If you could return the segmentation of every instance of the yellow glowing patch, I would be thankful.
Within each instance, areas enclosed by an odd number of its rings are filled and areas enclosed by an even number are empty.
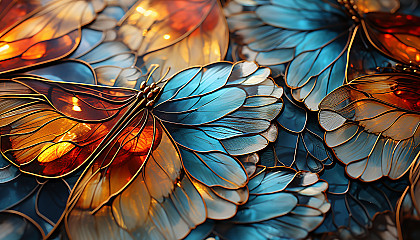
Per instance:
[[[78,106],[73,106],[72,110],[74,111],[78,111],[78,112],[82,111],[80,107]]]
[[[38,157],[38,161],[44,163],[53,161],[61,157],[70,151],[74,148],[74,144],[67,142],[60,142],[62,143],[52,144],[54,145],[45,146],[42,148],[42,152]]]
[[[139,7],[136,8],[136,11],[140,13],[144,13],[146,10],[143,8],[139,6]]]
[[[0,47],[0,52],[4,51],[10,48],[11,47],[7,44],[4,44],[4,45]]]
[[[166,34],[162,37],[167,40],[170,39],[171,36],[168,34]]]
[[[72,110],[75,111],[82,111],[79,105],[78,104],[79,99],[76,97],[72,97],[73,106]]]

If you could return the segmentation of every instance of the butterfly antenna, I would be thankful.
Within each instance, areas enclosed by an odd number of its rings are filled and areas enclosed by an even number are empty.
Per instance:
[[[149,71],[148,72],[148,76],[146,80],[146,82],[147,84],[154,73],[160,66],[157,64],[152,64]]]
[[[165,79],[168,74],[170,70],[170,67],[168,67],[166,71],[163,75],[157,82],[157,84],[161,83],[165,80],[166,81],[163,85],[162,88],[164,88],[164,86],[168,83],[168,79]]]

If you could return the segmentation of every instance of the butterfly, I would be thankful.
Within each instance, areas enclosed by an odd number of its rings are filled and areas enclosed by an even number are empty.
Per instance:
[[[355,43],[353,39],[360,36],[376,49],[390,57],[399,61],[411,61],[415,63],[420,61],[416,54],[418,49],[415,45],[418,40],[418,17],[405,14],[418,13],[417,8],[413,9],[404,2],[375,0],[365,1],[337,1],[331,0],[315,1],[311,0],[299,1],[238,1],[231,2],[227,7],[229,27],[235,41],[239,45],[238,50],[243,59],[254,60],[260,64],[268,66],[278,75],[284,73],[286,84],[293,89],[293,96],[295,100],[303,102],[311,110],[316,111],[321,100],[329,93],[351,79],[346,79],[346,67],[349,62],[349,49],[353,48]]]
[[[247,200],[248,192],[246,185],[248,178],[244,168],[234,156],[248,154],[263,148],[278,135],[271,122],[280,111],[282,90],[269,76],[270,70],[249,62],[232,63],[220,62],[201,67],[193,67],[180,72],[168,80],[148,86],[142,84],[139,90],[50,81],[33,75],[15,75],[1,80],[0,97],[1,133],[0,137],[2,154],[23,172],[46,178],[55,178],[70,175],[79,169],[85,169],[70,194],[65,213],[61,219],[65,227],[65,234],[73,238],[125,236],[159,239],[172,238],[183,238],[189,231],[207,218],[222,219],[233,216],[237,211],[221,212],[211,210],[227,202],[236,206]],[[207,193],[213,193],[212,198],[203,197]]]

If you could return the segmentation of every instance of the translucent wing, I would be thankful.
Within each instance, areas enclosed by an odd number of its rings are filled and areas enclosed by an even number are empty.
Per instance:
[[[206,217],[206,210],[204,202],[196,188],[182,169],[181,156],[175,144],[159,121],[152,116],[147,110],[142,110],[134,115],[120,132],[96,157],[77,184],[71,196],[67,213],[64,219],[67,235],[73,239],[81,239],[92,238],[96,239],[107,238],[150,239],[181,239],[193,228],[204,221]]]
[[[319,121],[322,127],[326,129],[325,140],[328,146],[332,148],[336,156],[347,165],[346,172],[352,177],[367,181],[372,181],[384,176],[388,176],[393,179],[400,178],[416,160],[419,149],[419,129],[420,116],[418,112],[418,86],[419,78],[415,75],[392,73],[388,74],[368,75],[360,78],[336,90],[326,97],[320,105]]]
[[[206,64],[224,59],[227,50],[228,42],[228,34],[227,25],[220,7],[218,1],[214,0],[199,1],[193,0],[162,1],[158,0],[140,1],[126,17],[124,21],[119,29],[118,34],[121,41],[140,56],[145,67],[148,68],[153,64],[157,64],[160,66],[161,76],[169,69],[168,77],[177,72],[185,68],[197,65]]]
[[[269,66],[277,77],[280,64],[288,64],[285,76],[286,84],[293,89],[293,95],[296,100],[303,101],[310,110],[317,110],[319,103],[325,95],[343,84],[345,74],[346,54],[354,24],[347,16],[339,4],[333,1],[315,1],[311,0],[299,1],[289,0],[291,1],[236,1],[240,5],[239,11],[231,11],[227,19],[231,31],[234,36],[234,40],[241,46],[239,49],[240,53],[245,59],[257,61],[259,64]]]
[[[271,122],[281,110],[282,104],[280,98],[282,94],[282,89],[276,85],[272,79],[268,77],[270,72],[267,68],[258,67],[255,63],[245,62],[234,64],[225,62],[211,64],[203,67],[188,68],[172,77],[164,87],[161,95],[154,108],[153,112],[163,123],[179,146],[183,159],[184,167],[193,178],[207,186],[213,187],[217,186],[229,189],[237,189],[246,185],[247,179],[245,171],[240,163],[232,156],[250,154],[265,147],[277,137],[277,128]]]
[[[19,7],[24,3],[18,2],[9,3],[5,1],[6,9],[0,16],[2,21],[7,19],[0,30],[0,73],[8,72],[18,69],[49,62],[64,57],[74,50],[79,43],[80,39],[80,27],[90,22],[95,18],[98,11],[102,10],[105,5],[102,1],[98,0],[88,1],[80,0],[74,1],[62,0],[42,2],[35,2],[26,5],[26,2],[20,11]],[[18,17],[12,16],[17,11],[25,17]]]
[[[420,18],[415,16],[402,14],[396,14],[382,13],[376,12],[378,13],[370,13],[366,14],[363,23],[363,27],[366,34],[371,42],[376,48],[389,57],[402,63],[418,65],[420,64],[420,24],[419,26]]]
[[[215,233],[225,239],[302,239],[306,237],[308,233],[314,229],[323,221],[325,213],[329,210],[330,206],[327,200],[324,191],[329,187],[327,183],[319,180],[317,175],[309,172],[298,172],[289,168],[279,167],[277,168],[265,169],[250,179],[248,186],[250,190],[250,198],[244,205],[240,206],[237,214],[229,220],[216,222]]]
[[[1,80],[0,96],[1,134],[1,152],[24,172],[49,177],[54,177],[68,174],[84,163],[126,111],[138,92],[134,90],[103,88],[86,85],[79,86],[72,84],[48,82],[30,77],[16,77],[10,80],[6,79]]]
[[[42,239],[44,236],[42,231],[39,225],[38,225],[31,219],[25,215],[15,211],[8,210],[6,211],[0,211],[0,230],[3,232],[0,236],[4,239]]]
[[[81,42],[77,49],[68,57],[73,60],[80,60],[87,63],[95,72],[97,81],[93,84],[135,88],[139,88],[141,82],[146,79],[145,73],[148,72],[146,68],[141,66],[142,62],[135,50],[131,49],[125,44],[121,40],[118,34],[118,24],[127,12],[127,7],[122,3],[115,5],[107,6],[92,23],[82,28]],[[134,4],[132,0],[128,6]]]
[[[400,1],[398,0],[354,0],[354,5],[358,7],[357,8],[358,12],[362,15],[365,13],[372,12],[391,12],[391,13],[395,12],[401,7],[400,5]]]

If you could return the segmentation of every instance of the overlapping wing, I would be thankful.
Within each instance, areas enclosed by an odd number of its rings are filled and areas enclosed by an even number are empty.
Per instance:
[[[240,206],[237,214],[231,219],[224,221],[216,222],[215,233],[225,239],[302,239],[306,237],[308,233],[314,229],[323,221],[325,213],[329,210],[330,206],[327,200],[324,191],[329,187],[327,183],[319,180],[317,175],[309,172],[297,172],[293,169],[282,167],[265,169],[251,178],[248,184],[250,192],[250,198],[244,205]]]
[[[12,79],[2,79],[0,84],[1,150],[3,155],[20,168],[22,172],[48,177],[55,177],[65,175],[73,171],[86,161],[126,111],[135,98],[137,91],[126,89],[101,88],[87,85],[78,86],[73,84],[57,83],[31,77],[16,77]]]
[[[324,131],[319,125],[316,117],[313,113],[298,105],[292,98],[290,89],[284,86],[285,92],[283,100],[284,104],[284,109],[277,119],[280,126],[279,131],[279,135],[275,143],[274,143],[272,152],[275,156],[274,158],[269,156],[260,158],[277,159],[280,165],[288,166],[300,171],[303,170],[310,171],[316,173],[321,172],[324,168],[325,165],[330,165],[334,159],[323,141],[323,137]]]
[[[237,189],[243,187],[247,181],[247,176],[242,166],[234,156],[249,154],[262,149],[275,139],[277,135],[277,127],[270,122],[280,113],[282,105],[280,98],[282,94],[282,89],[276,85],[272,79],[268,77],[270,73],[268,68],[258,67],[255,63],[245,62],[234,64],[225,62],[211,64],[203,67],[196,67],[184,70],[171,78],[165,86],[153,112],[163,123],[179,146],[183,159],[184,167],[192,177],[207,186],[231,189]]]
[[[68,211],[64,219],[67,235],[73,239],[117,239],[180,239],[186,236],[190,230],[206,220],[206,208],[200,193],[182,167],[181,155],[167,131],[155,117],[147,110],[143,110],[134,115],[123,128],[95,158],[75,187],[70,198]]]
[[[384,176],[388,176],[393,179],[400,178],[416,160],[419,150],[419,130],[420,116],[418,112],[418,85],[419,79],[416,75],[393,73],[388,74],[368,75],[355,80],[349,84],[339,88],[327,96],[320,105],[319,121],[322,127],[327,130],[325,140],[328,146],[332,148],[336,156],[346,165],[346,172],[352,177],[361,179],[365,181],[372,181]]]
[[[325,95],[343,84],[345,74],[346,54],[352,31],[352,23],[338,4],[333,1],[314,1],[310,0],[300,1],[238,1],[233,1],[235,10],[238,4],[241,11],[232,10],[227,19],[230,29],[236,42],[240,45],[239,52],[245,59],[257,61],[261,65],[269,66],[274,71],[275,75],[279,75],[279,65],[289,63],[285,75],[287,85],[293,89],[293,95],[296,100],[303,101],[310,110],[318,110],[318,104]]]
[[[96,17],[96,13],[103,9],[105,5],[101,0],[94,0],[90,1],[80,0],[75,1],[67,0],[53,0],[44,2],[32,1],[27,4],[20,1],[1,1],[4,8],[0,16],[3,23],[0,29],[0,73],[7,72],[52,61],[58,59],[62,58],[69,54],[76,48],[80,41],[80,30],[81,26],[88,24]]]
[[[395,239],[396,231],[394,218],[396,202],[405,188],[408,181],[401,179],[397,181],[391,181],[388,179],[381,179],[375,182],[369,183],[364,183],[350,178],[346,176],[344,167],[337,162],[331,167],[326,168],[319,177],[329,183],[329,187],[327,194],[328,199],[331,204],[331,211],[327,213],[324,222],[315,231],[316,234],[323,234],[322,238],[329,239]]]

